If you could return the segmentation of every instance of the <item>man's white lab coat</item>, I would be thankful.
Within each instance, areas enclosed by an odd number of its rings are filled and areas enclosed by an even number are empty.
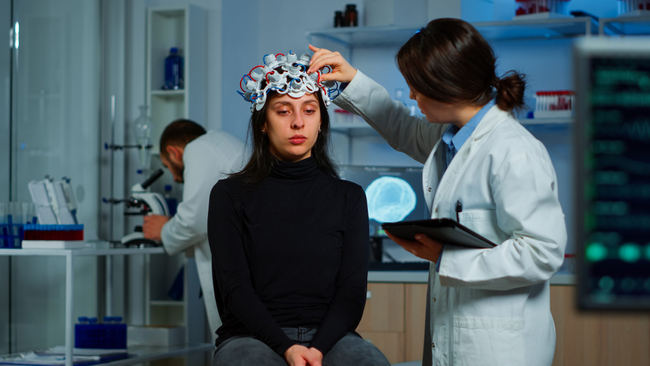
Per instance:
[[[171,255],[187,249],[193,247],[199,277],[211,330],[213,335],[221,324],[215,300],[212,276],[211,254],[207,236],[207,219],[210,193],[212,188],[218,180],[226,178],[227,174],[237,171],[241,166],[245,148],[242,142],[230,134],[220,131],[209,131],[186,145],[183,155],[184,170],[183,177],[184,182],[182,202],[178,205],[176,214],[164,225],[161,236],[163,244],[167,252]]]
[[[387,91],[359,71],[355,78],[335,101],[340,106],[363,117],[395,149],[424,164],[423,183],[425,197],[433,218],[456,218],[456,202],[461,201],[460,223],[500,245],[492,249],[471,249],[447,244],[444,248],[438,273],[431,265],[425,341],[424,365],[455,365],[544,366],[551,365],[555,347],[555,329],[550,310],[550,296],[549,279],[562,265],[566,243],[566,226],[558,198],[556,176],[546,149],[508,113],[495,106],[490,109],[444,171],[446,146],[440,140],[448,125],[436,124],[410,116],[407,108],[400,103],[391,101]]]

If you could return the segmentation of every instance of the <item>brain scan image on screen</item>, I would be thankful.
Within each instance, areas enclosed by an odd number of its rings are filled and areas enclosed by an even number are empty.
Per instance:
[[[417,201],[416,194],[410,184],[403,179],[389,176],[383,176],[372,181],[365,191],[368,200],[369,218],[374,220],[380,223],[401,221],[409,215],[415,209]]]

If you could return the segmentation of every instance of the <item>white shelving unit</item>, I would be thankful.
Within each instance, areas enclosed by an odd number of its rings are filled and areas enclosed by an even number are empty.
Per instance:
[[[517,120],[524,126],[531,125],[571,125],[575,120],[571,117],[566,117],[552,118],[544,118],[522,119]]]
[[[650,35],[650,15],[645,15],[641,16],[622,16],[614,18],[602,18],[599,22],[599,35],[614,35],[625,36],[646,35]]]
[[[74,307],[73,299],[74,289],[74,258],[87,256],[148,255],[166,254],[162,247],[146,248],[110,248],[108,242],[92,242],[82,249],[0,249],[0,256],[32,257],[39,256],[62,257],[66,260],[65,331],[66,366],[73,366],[72,352],[74,345],[74,321],[73,317]],[[213,344],[191,344],[175,347],[132,347],[127,350],[134,357],[109,363],[106,365],[127,365],[177,356],[190,353],[210,351],[214,348]],[[106,295],[109,299],[112,294],[112,287],[109,282],[106,287]]]
[[[166,254],[162,256],[147,256],[145,262],[147,268],[145,282],[145,323],[151,325],[163,325],[186,326],[185,336],[187,344],[201,343],[205,341],[206,319],[204,301],[197,296],[201,290],[195,260],[190,254],[181,253],[171,256]],[[167,292],[172,285],[181,267],[183,268],[183,292],[181,300],[175,300],[168,297]]]
[[[598,24],[592,17],[569,17],[567,18],[529,19],[520,19],[508,21],[477,22],[471,24],[488,40],[546,39],[559,38],[566,38],[583,36],[587,37],[598,34]]]
[[[331,123],[331,131],[352,135],[356,135],[363,134],[362,131],[368,131],[373,129],[360,117],[355,115],[353,115],[349,117],[348,116],[349,122]],[[525,119],[520,119],[519,121],[522,125],[526,126],[549,125],[561,126],[570,125],[574,122],[573,118],[562,117],[564,118],[547,118]]]
[[[146,87],[147,85],[146,101],[150,108],[150,115],[155,125],[152,136],[154,146],[152,150],[157,152],[159,139],[164,127],[172,121],[181,118],[191,119],[200,124],[205,124],[206,108],[206,82],[205,75],[207,71],[206,62],[206,15],[204,10],[191,4],[183,7],[169,8],[149,8],[147,19],[147,47],[146,54],[147,74]],[[184,58],[184,88],[177,90],[163,90],[164,78],[164,64],[171,47],[178,47],[180,55]]]
[[[591,17],[584,17],[551,18],[545,19],[521,19],[505,21],[476,22],[472,24],[488,41],[534,39],[549,39],[598,36],[599,23]],[[344,57],[351,61],[352,49],[356,47],[371,47],[398,46],[403,44],[421,28],[414,27],[361,27],[332,28],[309,30],[306,34],[307,41],[311,44],[320,44],[315,39],[328,41],[344,46]],[[348,148],[351,152],[352,137],[368,136],[374,134],[373,129],[364,122],[362,118],[354,115],[340,117],[333,113],[329,113],[332,118],[331,131],[344,134],[349,138]],[[573,123],[573,118],[538,118],[519,120],[522,125],[532,128],[544,128],[542,126],[555,129],[569,126]]]
[[[152,133],[153,145],[152,151],[154,158],[158,156],[160,136],[167,125],[178,118],[189,119],[203,125],[206,121],[206,89],[207,57],[206,53],[207,37],[207,19],[205,9],[192,5],[176,7],[150,7],[147,11],[146,84],[146,101],[150,108],[150,116],[154,124]],[[146,258],[146,263],[150,270],[146,273],[145,320],[148,325],[177,325],[186,327],[186,340],[189,345],[204,342],[206,320],[203,300],[198,297],[200,290],[198,277],[192,249],[191,253],[182,253],[172,256],[166,255]],[[178,48],[184,62],[183,78],[185,83],[182,89],[174,90],[164,90],[165,60],[173,46]],[[183,294],[181,300],[174,300],[168,296],[168,292],[181,268],[183,268]]]
[[[598,24],[592,17],[574,17],[570,18],[528,19],[505,21],[477,22],[471,24],[487,39],[492,40],[537,39],[560,38],[598,35]],[[375,46],[402,45],[415,33],[421,28],[411,27],[346,27],[344,28],[334,28],[311,30],[306,33],[307,39],[311,44],[315,37],[323,38],[342,45],[348,48],[358,46],[370,47]]]

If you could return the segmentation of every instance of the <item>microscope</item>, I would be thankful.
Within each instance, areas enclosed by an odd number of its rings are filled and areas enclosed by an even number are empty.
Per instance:
[[[150,214],[168,216],[170,215],[167,204],[163,196],[159,193],[147,192],[146,189],[160,177],[164,174],[162,169],[158,169],[151,174],[144,182],[135,184],[131,190],[131,196],[125,202],[126,210],[124,215],[131,216],[144,216]],[[128,234],[121,239],[121,243],[126,246],[161,246],[160,242],[150,239],[145,239],[142,230],[142,226],[136,226],[133,233]]]

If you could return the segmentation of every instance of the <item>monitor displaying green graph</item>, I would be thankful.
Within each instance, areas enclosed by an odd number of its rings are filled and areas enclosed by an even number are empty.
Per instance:
[[[574,222],[578,252],[579,277],[578,290],[580,307],[590,309],[650,309],[650,40],[624,40],[600,39],[577,44],[575,56],[577,81],[578,113],[575,127],[576,202]]]

